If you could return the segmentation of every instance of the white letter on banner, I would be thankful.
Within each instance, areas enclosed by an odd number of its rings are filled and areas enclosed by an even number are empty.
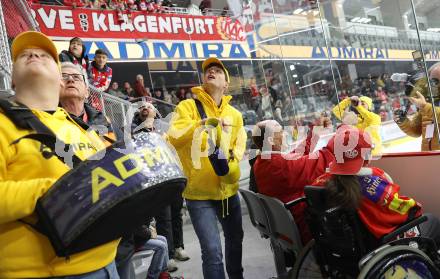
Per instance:
[[[147,18],[147,24],[149,32],[159,33],[158,32],[157,21],[156,16],[149,16],[145,17]]]
[[[173,17],[171,18],[173,25],[173,33],[178,34],[178,29],[181,29],[182,27],[182,25],[181,18],[177,17]]]
[[[206,18],[208,19],[205,19],[205,24],[207,25],[209,34],[214,34],[213,27],[212,27],[214,24],[214,19],[210,18]]]
[[[99,14],[99,18],[97,13],[93,12],[92,14],[92,18],[93,22],[94,31],[100,31],[101,28],[103,31],[107,31],[108,28],[107,27],[105,24],[105,14]]]
[[[204,20],[199,18],[195,18],[194,21],[195,26],[196,30],[196,33],[199,34],[204,34],[206,32],[204,26]]]
[[[40,8],[39,10],[38,8],[38,13],[40,16],[46,27],[47,28],[53,29],[55,25],[56,15],[57,14],[55,10],[50,8],[49,15],[47,15],[44,9],[45,8]]]
[[[123,14],[124,21],[121,25],[121,31],[125,31],[128,30],[132,32],[134,31],[134,28],[132,22],[131,24],[131,20],[128,19],[128,15],[127,14]]]
[[[147,32],[147,30],[145,22],[145,17],[143,15],[139,15],[135,17],[133,21],[133,24],[136,30],[140,32]]]
[[[114,15],[112,14],[108,14],[109,28],[110,31],[120,31],[120,26],[119,24],[115,24],[114,17]]]
[[[169,33],[173,33],[172,32],[171,17],[158,17],[159,32],[161,33],[165,33],[163,32],[165,31]]]
[[[61,29],[68,30],[75,30],[75,27],[73,23],[72,12],[71,10],[59,10],[59,14],[60,22]]]

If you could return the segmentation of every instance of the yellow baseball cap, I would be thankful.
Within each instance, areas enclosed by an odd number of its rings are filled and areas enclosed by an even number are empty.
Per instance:
[[[17,57],[24,49],[33,48],[37,48],[42,49],[48,52],[59,65],[59,61],[57,49],[51,39],[42,33],[35,31],[27,31],[19,34],[13,41],[11,48],[12,60],[15,61]]]
[[[228,83],[230,82],[229,73],[224,65],[219,59],[214,57],[211,57],[207,59],[202,63],[202,70],[204,73],[206,69],[212,64],[218,64],[223,70],[225,74],[226,80]]]

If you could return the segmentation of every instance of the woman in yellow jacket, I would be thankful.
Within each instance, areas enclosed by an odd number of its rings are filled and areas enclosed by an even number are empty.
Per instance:
[[[350,108],[350,106],[357,110],[357,123],[349,123],[355,126],[359,129],[366,131],[370,136],[373,142],[374,147],[372,151],[372,155],[377,155],[381,154],[382,150],[382,142],[380,134],[381,119],[379,115],[371,111],[373,107],[373,103],[371,98],[364,96],[359,97],[357,96],[353,96],[343,100],[337,105],[332,109],[333,113],[338,119],[342,121],[344,115]]]

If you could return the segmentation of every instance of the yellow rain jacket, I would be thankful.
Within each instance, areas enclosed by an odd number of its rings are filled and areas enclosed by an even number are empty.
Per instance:
[[[57,257],[48,238],[19,220],[23,219],[27,222],[34,223],[37,218],[34,211],[37,200],[51,187],[54,182],[70,169],[55,156],[45,159],[40,152],[41,143],[35,140],[23,139],[17,144],[10,144],[15,140],[31,132],[27,130],[19,129],[0,111],[0,270],[0,278],[31,278],[73,275],[94,271],[107,265],[115,258],[118,240],[113,241],[86,251],[72,255],[69,259]],[[32,112],[62,140],[73,147],[77,156],[81,159],[85,159],[104,147],[96,134],[88,134],[78,125],[72,121],[63,109],[59,108],[52,114],[36,110]]]
[[[381,154],[382,150],[382,142],[380,134],[381,120],[380,116],[368,110],[360,104],[355,108],[359,111],[358,117],[358,121],[356,127],[368,133],[372,139],[375,148],[371,151],[373,155],[377,155]],[[342,120],[342,116],[347,108],[350,106],[351,102],[350,98],[346,98],[333,108],[333,114],[340,120]],[[370,109],[372,108],[372,103],[370,98],[366,97],[360,97],[360,101],[366,101]]]
[[[428,125],[434,123],[434,117],[431,103],[428,103],[418,111],[411,119],[407,119],[398,125],[403,132],[412,137],[418,137],[422,136],[422,141],[421,150],[423,151],[440,150],[440,145],[438,141],[438,135],[436,127],[434,131],[432,139],[426,138],[426,129]],[[440,108],[436,106],[436,113],[439,120],[440,118]]]
[[[184,100],[177,105],[167,137],[169,141],[175,148],[181,161],[185,174],[188,178],[188,182],[183,194],[184,198],[196,200],[222,200],[230,197],[237,193],[239,175],[235,175],[237,181],[229,184],[222,182],[219,176],[216,175],[207,156],[207,142],[208,134],[200,124],[201,118],[199,114],[194,100]],[[221,135],[221,140],[220,147],[226,155],[232,150],[233,155],[237,161],[241,160],[245,150],[246,144],[246,134],[243,127],[243,121],[241,113],[230,105],[231,96],[223,96],[220,107],[217,106],[209,94],[201,87],[193,87],[192,91],[197,97],[203,105],[207,117],[222,118],[229,126],[224,129]],[[240,171],[238,164],[234,164],[229,171],[235,173]]]

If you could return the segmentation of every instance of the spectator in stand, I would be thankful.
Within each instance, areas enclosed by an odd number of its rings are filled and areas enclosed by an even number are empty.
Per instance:
[[[333,113],[337,119],[341,120],[344,124],[348,124],[353,125],[362,130],[367,132],[371,137],[373,141],[374,146],[373,151],[373,155],[379,155],[382,151],[382,142],[380,134],[381,117],[377,113],[372,112],[373,106],[372,99],[368,97],[364,96],[359,97],[357,96],[353,96],[345,99],[333,108]],[[347,119],[348,123],[344,123],[343,119]]]
[[[164,9],[162,5],[162,0],[155,0],[154,3],[154,12],[157,13],[161,13],[165,10]]]
[[[68,50],[64,50],[59,54],[59,58],[60,62],[71,62],[71,63],[80,65],[84,68],[87,73],[87,76],[90,77],[90,73],[88,72],[89,68],[89,59],[87,55],[85,54],[86,50],[85,46],[82,41],[79,37],[75,37],[70,40],[70,41]]]
[[[185,97],[186,101],[188,99],[193,99],[193,96],[191,92],[186,92]]]
[[[123,88],[122,93],[130,98],[132,98],[136,97],[135,91],[134,90],[131,86],[131,84],[127,81],[125,81],[123,85]]]
[[[177,94],[177,96],[179,100],[180,101],[185,100],[186,94],[186,92],[185,88],[180,88]]]
[[[110,89],[108,91],[109,94],[125,100],[129,98],[129,97],[122,92],[119,88],[119,86],[118,82],[112,82]]]
[[[172,89],[174,90],[171,90],[169,94],[170,94],[171,98],[171,103],[175,105],[177,105],[179,101],[179,97],[178,99],[176,90]]]
[[[203,15],[204,14],[207,12],[204,10],[208,9],[211,9],[212,8],[212,4],[211,0],[202,0],[199,5],[199,8]]]
[[[63,62],[61,65],[62,78],[65,86],[60,90],[60,104],[70,115],[75,121],[84,127],[94,125],[101,125],[107,129],[106,136],[112,139],[117,139],[110,123],[101,111],[97,110],[90,105],[86,103],[89,94],[87,77],[86,77],[85,73],[81,67],[70,62]]]
[[[164,91],[164,102],[165,102],[163,107],[164,111],[162,116],[165,117],[171,113],[172,113],[173,109],[172,103],[173,105],[172,95],[166,91]]]
[[[141,11],[145,12],[148,11],[148,1],[144,0],[138,0],[137,2],[138,10]]]
[[[422,83],[413,89],[410,95],[409,100],[413,106],[417,107],[417,111],[414,116],[408,118],[406,114],[410,112],[400,109],[395,111],[394,118],[395,121],[403,132],[412,137],[418,137],[422,136],[421,150],[424,151],[440,150],[440,145],[437,130],[434,123],[434,112],[439,120],[440,118],[440,107],[434,105],[434,111],[432,104],[426,101],[425,96],[429,96],[429,93],[420,89],[421,88],[427,88],[426,79]],[[436,63],[428,69],[429,78],[432,82],[433,90],[439,90],[440,84],[438,83],[434,85],[435,80],[440,80],[440,63]],[[438,103],[438,98],[434,95],[434,102]],[[419,81],[411,81],[414,83],[419,83]]]
[[[262,96],[261,101],[262,118],[267,120],[273,118],[273,115],[271,103],[271,96],[267,88],[263,86],[260,90]]]
[[[116,259],[119,273],[121,279],[132,279],[133,274],[130,274],[128,270],[131,264],[130,260],[135,251],[153,250],[154,252],[147,274],[146,279],[179,279],[182,277],[173,277],[167,272],[168,252],[168,247],[166,238],[162,235],[158,235],[155,228],[151,224],[151,217],[146,223],[138,228],[130,235],[122,239],[119,245]]]
[[[136,77],[136,80],[134,88],[135,92],[135,97],[151,97],[151,95],[147,89],[145,88],[144,81],[144,77],[140,74],[139,73]]]
[[[81,7],[85,6],[84,5],[84,4],[82,0],[64,0],[64,2],[63,2],[65,6],[70,6],[74,8]]]
[[[103,278],[118,278],[114,262],[118,240],[114,240],[93,248],[69,256],[69,261],[64,257],[58,257],[47,236],[33,229],[29,222],[37,222],[36,201],[49,190],[59,178],[70,170],[69,166],[55,156],[47,158],[42,153],[44,145],[32,140],[16,140],[35,133],[32,129],[24,129],[22,124],[15,123],[1,111],[0,116],[0,174],[0,245],[1,249],[0,278],[80,278],[84,279]],[[97,138],[94,132],[88,132],[73,121],[64,110],[58,107],[60,90],[63,85],[57,50],[53,42],[41,32],[28,31],[20,34],[15,38],[11,46],[11,55],[13,63],[12,74],[12,86],[15,91],[14,100],[29,108],[29,113],[34,114],[37,121],[64,142],[87,148],[74,148],[75,155],[84,160],[105,147]],[[22,118],[25,123],[29,123],[26,119]]]
[[[135,134],[141,132],[150,132],[154,131],[154,120],[156,116],[156,109],[152,104],[148,102],[143,101],[141,102],[140,102],[138,111],[135,114],[133,118],[131,126],[131,130],[132,134]]]
[[[116,10],[117,18],[118,23],[121,24],[125,22],[124,16],[123,16],[126,12],[128,8],[126,1],[127,0],[115,0],[115,2],[114,6]]]
[[[188,178],[188,182],[183,193],[192,222],[202,250],[202,262],[203,275],[205,279],[225,279],[222,248],[218,221],[222,227],[224,236],[225,249],[226,269],[229,278],[243,279],[242,256],[242,250],[243,232],[240,199],[237,192],[240,169],[238,163],[245,151],[246,141],[246,133],[243,127],[243,119],[241,113],[229,104],[232,97],[226,95],[230,81],[228,71],[220,60],[211,57],[202,62],[203,80],[203,86],[193,87],[192,92],[198,96],[196,100],[185,100],[178,104],[170,128],[167,133],[168,139],[176,149],[183,166],[184,171]],[[210,145],[210,142],[228,158],[229,171],[221,177],[214,170],[210,160],[206,156],[199,153]],[[204,130],[206,123],[218,123],[216,131],[220,130],[216,137]],[[210,158],[215,160],[215,155]],[[201,106],[197,106],[198,101]]]
[[[252,138],[254,143],[260,152],[253,166],[253,172],[258,192],[265,195],[277,198],[286,203],[304,195],[304,187],[311,184],[315,179],[324,173],[329,164],[333,159],[332,149],[328,146],[312,154],[309,154],[312,140],[312,133],[309,132],[306,140],[299,145],[295,150],[290,153],[283,153],[286,149],[286,133],[278,122],[274,120],[266,120],[261,122],[257,123],[252,133]],[[290,209],[295,221],[298,225],[300,230],[303,243],[306,244],[311,238],[311,236],[304,219],[303,212],[306,204],[302,203]],[[321,125],[328,127],[332,131],[329,117],[321,117]]]
[[[112,76],[112,69],[107,64],[108,55],[106,51],[102,49],[97,49],[95,52],[94,62],[90,63],[89,71],[90,75],[90,82],[92,86],[101,91],[107,91],[111,82]]]

